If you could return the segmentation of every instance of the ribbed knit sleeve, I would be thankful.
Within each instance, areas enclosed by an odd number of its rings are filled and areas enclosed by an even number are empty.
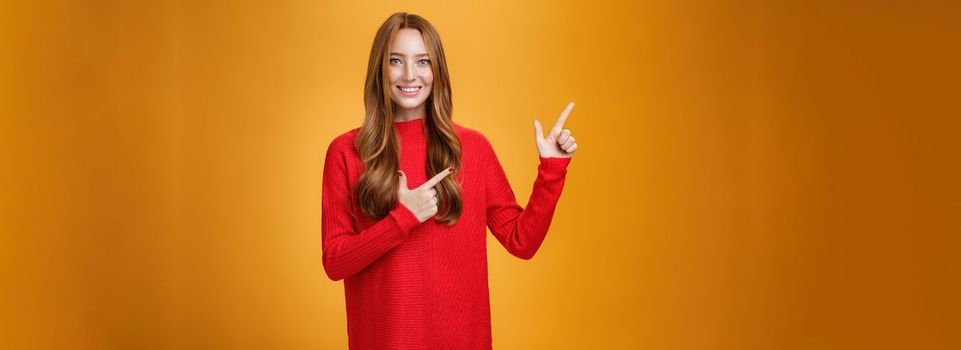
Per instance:
[[[504,247],[513,255],[523,259],[531,259],[542,243],[550,226],[556,205],[561,195],[566,177],[567,168],[572,158],[549,158],[539,157],[538,173],[526,209],[519,206],[503,169],[493,149],[488,147],[488,159],[486,179],[487,224],[493,234]]]
[[[322,197],[322,237],[323,265],[329,278],[336,281],[350,276],[361,271],[393,248],[404,242],[411,230],[420,223],[413,213],[398,202],[396,207],[385,217],[361,232],[356,232],[354,223],[349,211],[350,185],[347,168],[347,159],[344,153],[345,144],[334,141],[327,151],[323,174]]]

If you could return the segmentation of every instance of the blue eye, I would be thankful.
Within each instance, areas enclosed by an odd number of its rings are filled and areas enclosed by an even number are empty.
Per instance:
[[[422,64],[429,64],[430,62],[430,61],[426,59],[423,59],[418,62],[422,62]]]
[[[400,63],[400,60],[396,58],[392,58],[388,61],[392,64],[396,61],[398,62],[396,63]]]

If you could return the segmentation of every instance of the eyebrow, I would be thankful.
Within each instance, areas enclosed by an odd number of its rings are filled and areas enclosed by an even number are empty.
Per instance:
[[[402,56],[400,57],[405,57],[405,55],[401,53],[395,52],[391,52],[391,55]],[[429,54],[425,53],[423,53],[415,55],[415,57],[420,57],[425,56],[429,57]]]

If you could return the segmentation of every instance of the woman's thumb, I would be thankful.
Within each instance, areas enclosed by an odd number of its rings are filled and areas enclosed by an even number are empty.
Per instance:
[[[399,186],[400,184],[399,190],[408,190],[407,182],[405,173],[402,171],[398,170],[397,175],[398,173],[399,181]]]
[[[535,137],[538,139],[542,139],[544,138],[543,134],[542,127],[539,121],[535,119],[534,122],[535,133]]]

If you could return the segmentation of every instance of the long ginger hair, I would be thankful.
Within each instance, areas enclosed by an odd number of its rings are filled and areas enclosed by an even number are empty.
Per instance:
[[[429,55],[433,77],[432,93],[425,102],[426,112],[424,124],[427,141],[426,173],[428,178],[450,167],[455,167],[455,173],[443,179],[436,187],[438,202],[438,213],[434,218],[451,226],[455,224],[463,210],[460,185],[455,178],[461,165],[461,143],[453,128],[451,89],[444,51],[438,32],[428,21],[418,15],[401,12],[391,15],[380,27],[375,36],[370,54],[364,93],[366,113],[364,121],[356,138],[354,147],[363,162],[364,170],[357,183],[355,193],[359,207],[364,214],[377,219],[385,217],[398,203],[399,140],[393,125],[395,106],[390,96],[389,66],[389,46],[397,32],[404,28],[416,29],[420,31]]]

